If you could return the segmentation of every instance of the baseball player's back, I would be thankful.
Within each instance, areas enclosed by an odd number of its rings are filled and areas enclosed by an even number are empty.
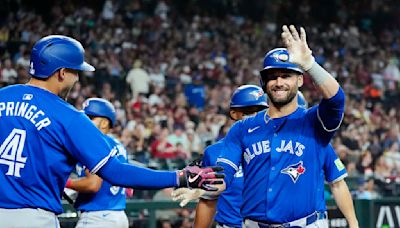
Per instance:
[[[24,85],[16,85],[0,89],[0,184],[4,197],[0,197],[0,208],[39,208],[53,212],[57,214],[62,212],[61,201],[61,194],[68,176],[75,165],[77,159],[83,161],[90,171],[96,172],[107,159],[111,149],[100,133],[86,116],[67,103],[56,95],[46,90],[34,86]],[[80,154],[80,148],[90,148],[97,153]],[[99,137],[90,137],[89,142],[85,137],[88,133]],[[73,132],[66,129],[74,129]]]
[[[241,227],[242,222],[242,218],[240,213],[240,209],[242,204],[242,197],[241,199],[243,184],[243,174],[240,165],[238,172],[234,176],[234,178],[229,188],[224,191],[218,198],[217,209],[216,214],[214,220],[220,224],[228,225],[230,227]],[[220,155],[224,149],[223,139],[214,144],[209,146],[205,149],[202,164],[204,166],[212,166],[217,164],[217,160]]]

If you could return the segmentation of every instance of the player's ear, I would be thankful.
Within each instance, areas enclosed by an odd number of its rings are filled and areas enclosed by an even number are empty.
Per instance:
[[[110,121],[106,118],[101,118],[100,127],[102,129],[109,129],[110,127]]]
[[[303,84],[304,83],[303,79],[303,75],[299,75],[297,78],[297,85],[299,89]]]
[[[239,114],[240,115],[237,111],[233,110],[230,110],[229,113],[230,118],[233,120],[235,120],[235,121],[239,119],[240,118]]]
[[[60,68],[62,69],[58,70],[58,81],[62,82],[62,81],[66,80],[65,79],[66,74],[65,76],[66,73],[65,68]]]

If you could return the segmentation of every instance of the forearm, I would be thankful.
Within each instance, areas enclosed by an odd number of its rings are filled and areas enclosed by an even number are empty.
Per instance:
[[[335,199],[335,201],[341,211],[347,220],[350,228],[358,228],[358,223],[355,212],[353,204],[353,201],[350,192],[346,183],[344,180],[341,180],[332,184],[331,185],[331,190],[333,195]]]
[[[339,84],[334,77],[316,62],[314,61],[311,67],[307,72],[311,77],[313,79],[314,83],[318,88],[321,91],[323,98],[328,99],[332,97],[337,93],[339,88]]]
[[[196,214],[194,223],[194,227],[199,228],[207,228],[211,227],[214,217],[216,210],[217,200],[210,200],[200,199],[199,203],[197,205],[196,210]]]
[[[116,158],[112,158],[98,171],[98,175],[109,182],[113,185],[125,187],[139,188],[144,189],[159,189],[178,186],[177,176],[177,172],[173,171],[159,171],[141,167],[136,166],[129,164],[119,162]]]
[[[90,193],[94,193],[98,192],[100,188],[102,183],[102,179],[96,175],[93,175],[89,177],[85,177],[77,179],[69,179],[66,187],[74,190],[78,192]]]

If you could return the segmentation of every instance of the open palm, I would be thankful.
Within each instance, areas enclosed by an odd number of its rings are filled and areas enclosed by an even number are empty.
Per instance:
[[[297,64],[302,67],[306,71],[310,69],[314,61],[311,50],[308,46],[306,39],[306,33],[303,27],[300,28],[300,35],[294,25],[286,26],[285,24],[282,28],[282,35],[281,33],[282,40],[287,49],[289,53],[291,62]]]

